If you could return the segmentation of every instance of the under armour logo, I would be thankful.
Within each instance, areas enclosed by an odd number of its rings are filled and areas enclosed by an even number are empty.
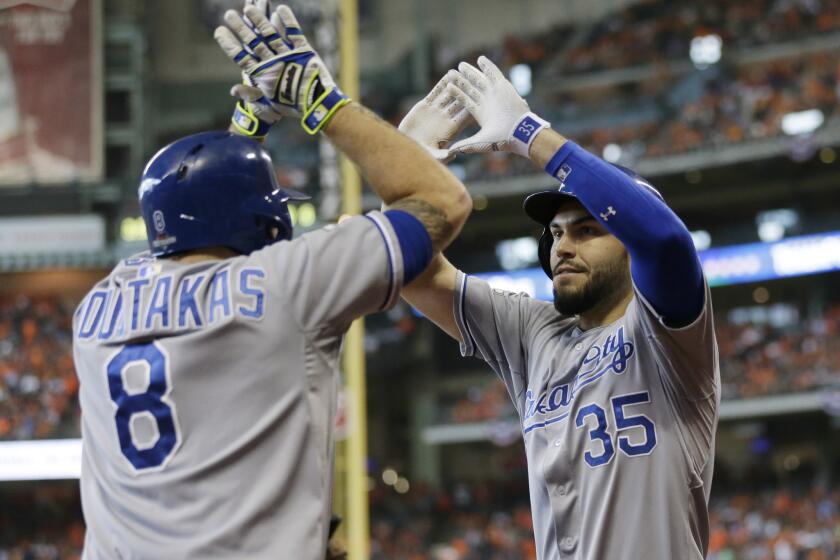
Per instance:
[[[609,216],[616,215],[617,213],[612,206],[608,206],[608,210],[604,213],[600,213],[600,215],[605,222],[609,220]]]

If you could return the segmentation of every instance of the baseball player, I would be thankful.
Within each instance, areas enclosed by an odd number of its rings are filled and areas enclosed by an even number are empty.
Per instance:
[[[501,150],[529,158],[558,181],[558,188],[530,195],[523,204],[527,215],[545,228],[539,243],[539,261],[553,284],[554,304],[491,288],[486,282],[459,272],[440,254],[417,280],[403,290],[404,297],[459,342],[463,356],[475,356],[487,362],[505,384],[519,416],[527,454],[532,513],[539,560],[686,560],[704,558],[709,540],[708,506],[720,390],[718,361],[710,295],[689,232],[648,182],[628,170],[605,163],[551,129],[548,123],[533,113],[492,61],[481,56],[478,69],[464,62],[445,78],[461,106],[478,121],[480,132],[445,149],[463,123],[458,108],[438,112],[439,131],[430,131],[410,113],[399,128],[421,141],[432,137],[441,159],[457,154]]]
[[[283,5],[268,19],[253,5],[246,8],[248,23],[235,11],[225,17],[234,26],[216,31],[225,49],[265,93],[257,112],[265,122],[276,122],[281,116],[298,115],[309,132],[320,132],[355,162],[389,210],[351,218],[293,240],[287,203],[302,196],[279,186],[269,156],[258,142],[226,131],[195,134],[168,145],[152,157],[142,173],[138,197],[148,233],[149,251],[124,260],[88,293],[73,316],[74,357],[81,384],[83,451],[81,494],[87,524],[84,559],[274,559],[321,560],[325,557],[330,523],[334,451],[333,432],[341,339],[354,318],[392,306],[398,294],[459,231],[472,205],[462,184],[414,142],[350,100],[337,87],[317,53],[308,45],[291,11]],[[257,46],[252,24],[261,29]]]

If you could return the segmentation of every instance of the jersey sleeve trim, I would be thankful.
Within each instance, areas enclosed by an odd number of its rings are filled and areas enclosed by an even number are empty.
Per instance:
[[[383,214],[387,218],[396,234],[399,244],[403,260],[403,269],[404,275],[403,284],[408,284],[427,268],[433,256],[433,249],[430,235],[420,220],[410,213],[400,210],[386,210]]]
[[[475,355],[475,342],[471,332],[467,323],[466,312],[467,275],[460,271],[457,271],[455,286],[455,296],[453,300],[454,314],[456,322],[462,341],[460,344],[460,349],[462,356],[466,357]]]
[[[372,211],[364,216],[375,225],[381,236],[385,245],[388,264],[389,283],[384,301],[379,308],[380,311],[391,307],[396,303],[403,281],[403,262],[397,234],[395,232],[389,220],[380,212]]]

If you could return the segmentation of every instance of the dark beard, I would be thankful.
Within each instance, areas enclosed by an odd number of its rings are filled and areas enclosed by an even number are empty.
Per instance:
[[[630,280],[627,267],[627,256],[624,257],[599,270],[592,271],[590,278],[583,286],[573,292],[567,291],[560,293],[554,287],[553,292],[555,309],[562,315],[578,315],[606,302],[618,301],[623,297],[627,290]]]

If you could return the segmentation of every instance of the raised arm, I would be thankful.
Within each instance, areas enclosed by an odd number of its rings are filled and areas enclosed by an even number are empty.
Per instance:
[[[453,138],[473,120],[466,108],[457,100],[455,91],[450,83],[458,74],[454,71],[450,71],[434,87],[427,96],[416,103],[400,124],[399,130],[423,147],[430,155],[439,161],[447,161],[453,157],[450,153],[448,147]],[[401,290],[402,297],[448,334],[461,343],[462,338],[457,326],[453,308],[457,270],[440,252],[434,258],[424,272]]]
[[[392,222],[403,221],[402,230],[426,230],[429,239],[417,241],[417,234],[406,235],[418,247],[417,251],[407,251],[408,246],[403,247],[404,257],[412,258],[411,252],[426,254],[417,261],[425,265],[430,255],[422,248],[431,245],[432,252],[438,252],[448,245],[460,230],[471,209],[471,202],[464,186],[444,167],[419,146],[340,91],[325,64],[309,44],[291,10],[286,6],[279,6],[269,19],[256,5],[246,5],[242,15],[231,9],[223,16],[228,27],[219,27],[215,33],[216,40],[226,53],[243,71],[245,84],[236,85],[231,93],[255,107],[266,106],[277,115],[299,116],[303,129],[312,134],[323,131],[334,145],[356,163],[372,188],[394,212],[388,215]]]
[[[389,210],[401,210],[412,214],[422,222],[430,235],[434,252],[442,251],[458,234],[471,210],[471,200],[463,184],[444,166],[412,140],[359,104],[353,103],[340,110],[325,128],[325,133],[333,144],[357,164],[362,174]]]
[[[401,294],[403,298],[421,312],[445,332],[461,343],[462,339],[456,323],[454,312],[454,299],[457,270],[442,253],[435,256],[426,270],[411,283],[405,286]]]
[[[613,235],[623,243],[631,257],[631,271],[636,288],[671,327],[686,326],[699,316],[704,302],[704,285],[701,266],[688,230],[650,185],[593,155],[551,129],[546,121],[534,114],[497,67],[485,57],[479,57],[480,70],[465,63],[459,65],[459,76],[453,81],[459,99],[482,126],[477,134],[454,145],[452,151],[458,153],[472,153],[501,149],[529,158],[561,182],[565,191],[574,194],[593,216]]]
[[[529,158],[555,178],[564,166],[573,170],[565,179],[566,190],[575,194],[584,206],[606,229],[623,243],[631,258],[631,273],[637,289],[671,327],[680,327],[693,323],[703,308],[705,290],[700,262],[690,235],[683,223],[650,186],[641,179],[636,179],[571,142],[553,130],[545,129],[535,137]]]

